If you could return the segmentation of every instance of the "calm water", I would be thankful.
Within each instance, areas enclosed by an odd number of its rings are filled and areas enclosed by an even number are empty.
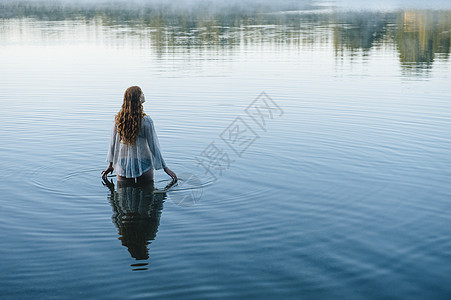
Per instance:
[[[284,11],[271,8],[260,13],[219,11],[203,14],[97,7],[0,6],[0,156],[2,179],[0,186],[0,295],[1,299],[32,298],[262,298],[369,299],[394,298],[443,299],[451,297],[451,239],[449,231],[451,224],[451,64],[450,60],[451,10],[396,10],[346,11],[322,3]],[[146,96],[145,111],[153,118],[167,164],[181,177],[179,185],[164,191],[169,178],[162,170],[156,171],[155,187],[127,187],[103,185],[101,176],[114,117],[121,105],[125,88],[140,84]]]

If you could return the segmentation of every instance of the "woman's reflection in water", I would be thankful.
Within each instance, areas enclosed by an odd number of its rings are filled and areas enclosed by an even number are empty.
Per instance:
[[[163,203],[166,198],[166,192],[154,189],[154,181],[144,183],[124,182],[118,181],[116,191],[113,181],[105,178],[104,183],[110,190],[109,198],[113,211],[112,221],[116,226],[123,246],[126,246],[131,256],[137,260],[147,260],[149,257],[147,246],[155,239],[160,221],[161,212],[163,208]],[[140,267],[133,270],[145,270],[148,268],[144,268],[148,263],[141,263],[133,264],[132,267]],[[165,188],[166,190],[172,183]]]

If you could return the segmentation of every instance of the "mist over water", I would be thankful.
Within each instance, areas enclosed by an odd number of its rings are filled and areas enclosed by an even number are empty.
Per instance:
[[[61,5],[68,6],[103,6],[107,7],[118,6],[130,8],[148,7],[163,8],[171,8],[181,10],[191,10],[208,9],[217,11],[224,9],[244,9],[250,11],[268,10],[277,11],[303,9],[309,9],[322,7],[326,7],[349,10],[385,10],[408,9],[451,9],[451,2],[444,0],[421,1],[419,0],[386,0],[370,1],[348,0],[282,0],[278,1],[262,0],[246,0],[242,1],[236,0],[223,1],[215,0],[175,0],[171,1],[159,0],[80,0],[76,1],[72,0],[5,0],[1,2],[5,4],[22,5],[20,4],[55,6]]]
[[[46,298],[128,298],[387,299],[446,299],[451,293],[449,286],[451,182],[451,88],[451,9],[448,1],[186,1],[1,1],[0,5],[0,161],[3,175],[0,185],[1,299]],[[139,84],[146,95],[145,112],[153,119],[166,163],[180,178],[179,185],[165,189],[170,180],[162,170],[156,170],[154,186],[120,185],[113,176],[107,181],[100,180],[115,114],[119,111],[126,87]],[[241,141],[236,133],[245,131],[247,137]]]

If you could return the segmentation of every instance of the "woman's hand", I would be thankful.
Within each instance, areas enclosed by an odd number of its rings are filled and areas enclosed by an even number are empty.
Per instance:
[[[174,183],[177,182],[178,179],[175,173],[167,167],[165,167],[164,170],[172,179],[172,180]]]
[[[105,178],[103,179],[107,178],[107,176],[108,174],[113,172],[114,169],[112,163],[110,163],[107,169],[102,171],[101,174],[102,174],[102,178]]]

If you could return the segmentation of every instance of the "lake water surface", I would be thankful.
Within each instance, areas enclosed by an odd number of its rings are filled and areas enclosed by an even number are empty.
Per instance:
[[[220,298],[395,299],[450,299],[451,249],[451,64],[450,60],[451,10],[409,9],[350,11],[319,3],[294,10],[232,11],[183,12],[121,7],[65,7],[0,5],[0,160],[1,164],[0,203],[0,298],[5,299],[32,298],[179,298],[202,299]],[[165,190],[170,178],[161,170],[155,172],[155,187],[120,187],[112,177],[107,185],[101,179],[114,116],[119,110],[126,87],[139,84],[146,95],[145,112],[153,118],[166,164],[181,177],[178,185]]]

